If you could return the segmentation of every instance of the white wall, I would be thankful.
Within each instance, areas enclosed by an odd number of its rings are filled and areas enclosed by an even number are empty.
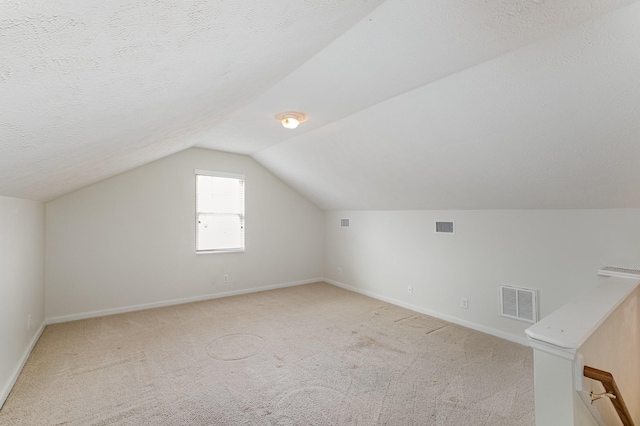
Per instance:
[[[545,352],[534,350],[535,412],[535,418],[536,426],[573,426],[575,422],[574,407],[575,402],[573,380],[573,363],[570,359],[561,358]],[[591,422],[585,422],[579,426],[598,426]],[[583,417],[588,420],[590,416]]]
[[[0,196],[0,408],[4,402],[32,348],[43,329],[45,316],[45,276],[45,208],[43,203]],[[28,315],[31,315],[31,325],[28,329]]]
[[[499,317],[498,283],[538,289],[541,317],[551,313],[578,294],[596,286],[601,278],[596,276],[596,270],[606,265],[633,268],[640,268],[640,209],[600,210],[400,211],[325,211],[325,254],[324,275],[328,280],[416,307],[497,335],[525,343],[524,330],[531,324]],[[442,235],[434,233],[434,220],[456,220],[456,235]],[[340,217],[350,217],[352,226],[346,230],[339,227]],[[461,297],[469,298],[469,310],[460,309]],[[407,285],[413,286],[413,295],[407,293]],[[342,268],[342,276],[337,273],[338,267]]]
[[[261,287],[312,281],[322,277],[323,247],[323,212],[249,157],[194,148],[165,158],[59,198],[47,203],[47,299],[47,318],[51,321],[60,321],[129,309],[138,305],[161,304],[179,299],[191,300]],[[194,168],[246,174],[246,249],[245,253],[195,254],[195,187]],[[229,283],[222,283],[223,274],[229,275]]]

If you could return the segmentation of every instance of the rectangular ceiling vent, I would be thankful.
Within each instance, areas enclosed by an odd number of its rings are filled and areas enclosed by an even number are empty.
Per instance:
[[[538,319],[537,298],[537,291],[531,289],[521,288],[505,285],[500,285],[500,315],[505,317],[532,323],[536,323]]]
[[[345,228],[349,228],[350,226],[350,219],[348,218],[341,218],[340,221],[340,227]]]
[[[453,221],[436,221],[435,224],[435,233],[442,234],[449,234],[451,235],[455,234],[455,222]]]

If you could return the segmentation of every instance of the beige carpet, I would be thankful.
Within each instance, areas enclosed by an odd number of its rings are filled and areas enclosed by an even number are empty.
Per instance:
[[[322,283],[47,326],[0,414],[0,425],[442,425],[534,425],[534,414],[532,351],[528,348],[328,285]]]

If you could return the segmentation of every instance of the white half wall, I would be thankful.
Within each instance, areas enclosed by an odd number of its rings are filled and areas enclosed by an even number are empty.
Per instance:
[[[0,196],[0,407],[2,406],[38,338],[44,327],[45,311],[45,207],[43,203]],[[30,314],[31,321],[27,320]]]
[[[612,209],[608,210],[495,210],[417,211],[325,211],[325,252],[324,277],[355,289],[417,307],[423,311],[437,313],[441,317],[503,337],[512,336],[514,341],[527,342],[523,331],[532,324],[501,317],[499,313],[499,283],[539,290],[539,314],[544,317],[578,295],[596,286],[603,278],[596,276],[597,270],[605,265],[640,269],[640,209]],[[455,235],[434,234],[435,220],[455,220]],[[350,228],[340,228],[340,218],[350,218]],[[468,299],[468,310],[460,307],[463,297]],[[408,294],[408,286],[412,286],[414,293]]]
[[[47,240],[46,311],[48,321],[54,322],[239,293],[264,288],[321,280],[323,263],[323,212],[249,157],[196,148],[192,148],[98,183],[49,202],[46,209]],[[195,254],[195,185],[194,168],[242,174],[246,175],[246,219],[245,223],[246,251],[242,253]],[[228,282],[223,282],[223,275],[228,275]]]

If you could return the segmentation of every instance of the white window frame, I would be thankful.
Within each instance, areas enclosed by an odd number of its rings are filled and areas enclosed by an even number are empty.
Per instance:
[[[219,253],[236,253],[245,251],[245,237],[244,233],[245,225],[245,211],[244,200],[246,197],[245,187],[246,189],[246,180],[244,174],[240,174],[199,169],[195,169],[194,172],[195,206],[195,244],[196,254]],[[238,213],[240,217],[242,240],[242,246],[237,248],[204,249],[198,249],[199,235],[198,226],[199,214],[202,214],[198,210],[198,191],[197,184],[198,180],[197,175],[224,178],[237,179],[243,181],[242,190],[243,201],[242,204],[242,211]]]

